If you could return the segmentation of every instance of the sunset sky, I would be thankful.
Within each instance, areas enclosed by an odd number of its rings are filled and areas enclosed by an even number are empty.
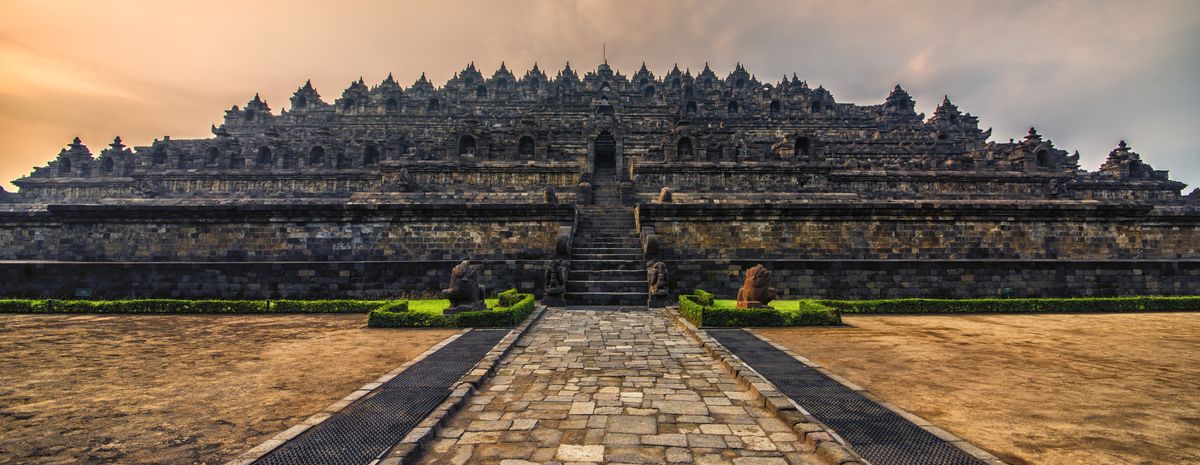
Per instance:
[[[945,93],[964,111],[981,116],[981,127],[994,127],[993,140],[1020,138],[1032,125],[1061,148],[1081,151],[1083,168],[1095,171],[1122,138],[1157,169],[1170,169],[1172,178],[1200,187],[1200,7],[1199,1],[855,1],[562,1],[418,2],[210,0],[202,2],[144,1],[0,0],[0,149],[0,182],[11,191],[11,181],[46,163],[77,134],[96,154],[118,134],[130,145],[145,145],[156,137],[203,138],[231,105],[243,105],[258,91],[277,114],[294,90],[309,79],[328,102],[359,76],[374,85],[390,72],[407,87],[423,72],[438,86],[472,60],[488,76],[503,61],[519,76],[536,61],[551,74],[569,60],[578,71],[594,69],[607,42],[609,63],[628,76],[644,61],[659,76],[676,64],[697,71],[707,62],[723,77],[739,61],[761,80],[773,82],[794,72],[813,86],[824,85],[840,103],[878,104],[898,82],[916,98],[918,111],[930,115]]]

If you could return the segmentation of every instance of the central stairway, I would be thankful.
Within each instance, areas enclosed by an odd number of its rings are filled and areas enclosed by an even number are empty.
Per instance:
[[[647,278],[639,239],[636,235],[632,208],[622,204],[615,170],[597,169],[593,179],[595,205],[579,205],[578,223],[572,246],[567,288],[565,298],[568,305],[604,305],[645,306],[647,302]]]

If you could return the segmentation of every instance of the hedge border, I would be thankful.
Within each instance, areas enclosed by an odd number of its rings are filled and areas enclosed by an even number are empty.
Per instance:
[[[695,325],[702,327],[793,326],[833,326],[841,324],[841,318],[837,308],[829,306],[810,300],[800,300],[797,311],[781,310],[775,308],[733,309],[714,306],[714,294],[697,289],[693,295],[679,295],[680,313]]]
[[[450,315],[408,311],[407,301],[380,307],[371,311],[368,316],[367,326],[375,328],[420,327],[512,327],[521,323],[535,308],[535,298],[533,294],[520,294],[514,290],[501,293],[500,302],[513,302],[509,306],[500,305],[490,310],[464,312]]]
[[[1143,296],[1136,297],[1082,298],[947,299],[890,299],[868,300],[820,300],[816,302],[838,309],[843,314],[954,314],[969,313],[973,314],[994,313],[1065,313],[1187,311],[1200,311],[1200,296]]]
[[[275,314],[350,313],[366,313],[383,305],[400,301],[378,300],[190,300],[168,299],[106,300],[8,299],[0,299],[0,313],[77,314],[95,313],[100,314]]]

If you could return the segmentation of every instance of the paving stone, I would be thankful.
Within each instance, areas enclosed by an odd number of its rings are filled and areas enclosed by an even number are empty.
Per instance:
[[[607,427],[609,431],[617,433],[626,433],[642,435],[652,435],[658,433],[656,417],[650,416],[616,415],[609,418]]]
[[[573,462],[600,462],[604,460],[605,445],[578,445],[564,444],[559,446],[556,456],[558,460]]]
[[[568,414],[574,415],[578,414],[591,415],[594,411],[596,405],[595,402],[573,402],[569,411]]]
[[[535,419],[520,418],[513,420],[510,429],[515,430],[532,430],[537,424],[539,420]]]
[[[580,310],[552,308],[497,365],[497,375],[483,383],[466,408],[451,416],[436,441],[421,458],[422,464],[466,463],[488,465],[538,463],[654,463],[727,465],[786,463],[785,456],[797,463],[809,463],[814,454],[796,447],[805,447],[787,424],[777,420],[773,413],[753,403],[753,397],[695,342],[689,339],[661,310],[641,311]]]
[[[672,433],[670,434],[647,435],[641,437],[642,444],[649,445],[685,447],[688,445],[686,437],[684,434]]]
[[[668,463],[690,463],[693,461],[691,451],[685,448],[673,447],[666,450],[665,457]]]
[[[648,464],[659,464],[665,462],[665,448],[657,447],[617,446],[613,446],[608,449],[605,455],[606,462],[613,463]]]
[[[789,465],[787,460],[783,458],[767,457],[741,457],[733,459],[733,465]]]

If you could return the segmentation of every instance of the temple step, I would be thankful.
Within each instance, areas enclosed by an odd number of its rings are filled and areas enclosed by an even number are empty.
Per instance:
[[[570,263],[570,271],[618,271],[637,270],[644,271],[644,263],[640,260],[635,261],[631,260],[618,260],[572,259]]]
[[[574,293],[597,292],[622,293],[637,293],[646,291],[647,285],[644,279],[633,281],[569,281],[567,287],[567,291]]]
[[[645,292],[612,293],[608,292],[568,292],[564,295],[568,303],[574,305],[615,305],[638,306],[645,306],[649,295]]]
[[[640,281],[644,287],[647,276],[644,269],[639,268],[632,270],[572,270],[568,272],[568,281],[589,281],[593,280],[604,281]]]

